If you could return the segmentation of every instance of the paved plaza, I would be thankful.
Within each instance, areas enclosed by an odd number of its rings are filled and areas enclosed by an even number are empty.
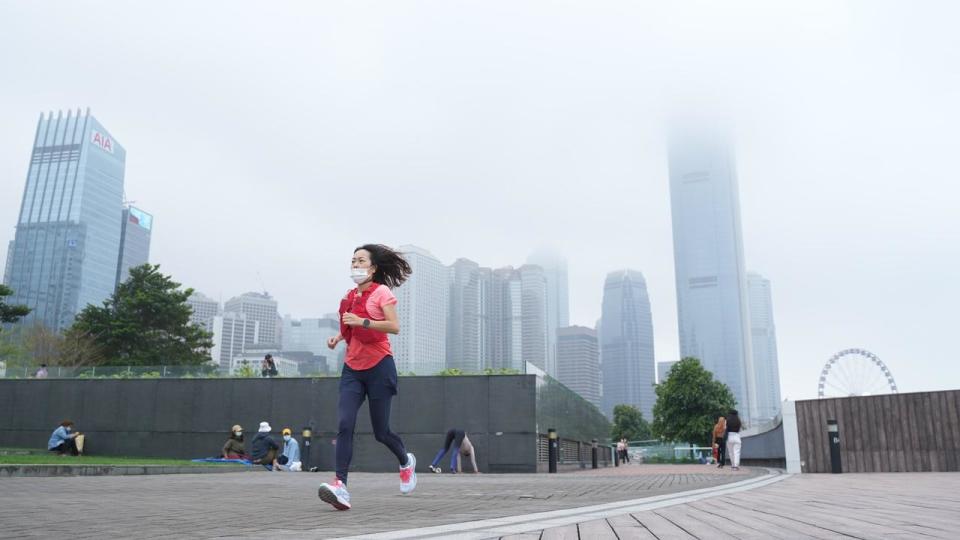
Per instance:
[[[624,467],[548,475],[437,475],[420,472],[418,489],[410,496],[399,495],[397,475],[353,473],[350,484],[355,509],[339,513],[318,500],[315,488],[331,474],[247,472],[205,475],[8,478],[0,480],[0,534],[3,538],[67,536],[74,538],[332,538],[364,535],[383,538],[651,538],[956,538],[960,525],[960,474],[921,473],[787,476],[765,469],[721,470],[708,466],[631,465]]]

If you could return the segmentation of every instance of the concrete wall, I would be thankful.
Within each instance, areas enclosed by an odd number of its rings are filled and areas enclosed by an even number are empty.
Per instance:
[[[786,464],[784,440],[784,430],[783,423],[779,419],[756,430],[747,430],[742,434],[741,463],[746,465],[776,467],[784,468]]]
[[[270,422],[278,439],[281,428],[291,426],[297,439],[303,426],[312,425],[314,433],[311,464],[328,470],[333,468],[338,379],[281,378],[271,379],[0,380],[0,446],[44,448],[51,432],[66,417],[77,423],[77,429],[87,434],[86,448],[89,454],[189,458],[217,455],[232,425],[239,423],[244,427],[248,444],[262,419]],[[399,393],[393,401],[391,424],[424,469],[443,442],[445,431],[453,426],[467,431],[475,447],[481,472],[537,472],[536,383],[533,375],[509,376],[401,377]],[[398,464],[390,452],[373,438],[366,403],[359,413],[352,471],[395,471]]]

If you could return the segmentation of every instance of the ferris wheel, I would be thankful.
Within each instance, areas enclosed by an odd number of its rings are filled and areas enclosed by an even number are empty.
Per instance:
[[[840,351],[828,360],[819,377],[818,390],[818,398],[861,396],[897,393],[897,387],[892,374],[884,363],[874,354],[866,350],[853,348]]]

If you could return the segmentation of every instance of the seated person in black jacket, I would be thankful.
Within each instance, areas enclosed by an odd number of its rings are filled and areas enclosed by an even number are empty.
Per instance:
[[[263,465],[270,470],[279,471],[279,465],[277,461],[280,447],[270,434],[272,429],[268,422],[265,421],[260,423],[258,432],[251,442],[251,450],[250,455],[252,463]]]

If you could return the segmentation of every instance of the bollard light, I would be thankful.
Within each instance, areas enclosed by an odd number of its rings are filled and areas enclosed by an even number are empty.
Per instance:
[[[830,452],[831,468],[831,472],[834,474],[842,473],[842,465],[840,451],[840,444],[839,427],[836,420],[827,420],[828,439]]]
[[[301,432],[303,444],[302,461],[302,471],[310,471],[310,454],[312,434],[312,428],[309,426],[305,426]]]
[[[548,431],[548,473],[557,473],[557,464],[559,455],[558,436],[555,429],[549,428]]]

